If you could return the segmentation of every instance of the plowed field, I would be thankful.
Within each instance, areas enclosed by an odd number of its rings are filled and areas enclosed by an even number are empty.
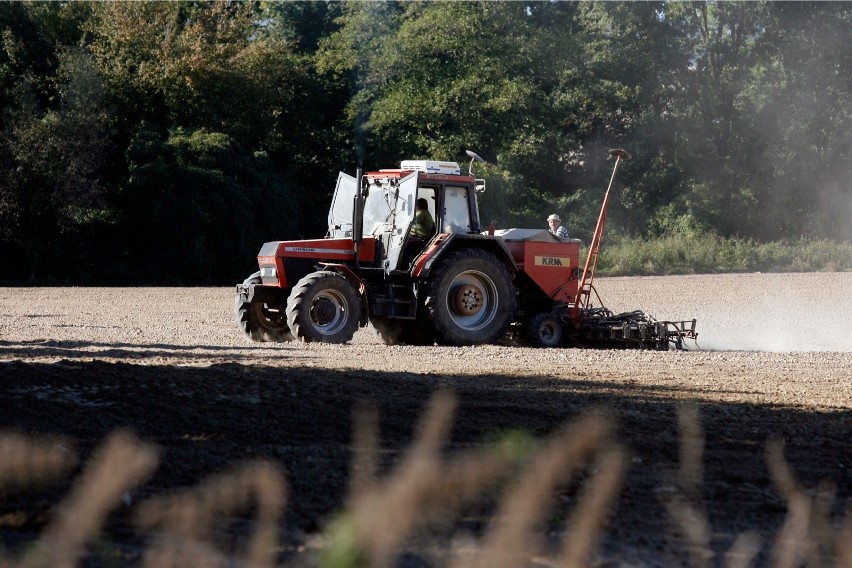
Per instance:
[[[232,319],[233,293],[231,288],[0,288],[0,431],[35,437],[57,436],[80,457],[80,466],[63,478],[35,487],[0,484],[0,554],[19,554],[56,518],[56,504],[67,497],[93,452],[112,432],[123,428],[159,448],[159,466],[116,505],[96,543],[87,547],[90,564],[138,565],[149,536],[131,524],[136,505],[154,497],[193,487],[229,467],[256,458],[281,466],[290,492],[279,536],[281,563],[311,563],[315,550],[325,544],[321,533],[332,514],[344,506],[353,452],[353,414],[357,404],[372,403],[377,408],[383,473],[391,470],[415,438],[417,424],[434,392],[449,391],[458,401],[445,449],[448,456],[478,447],[511,431],[543,441],[565,423],[592,412],[605,415],[615,427],[613,440],[629,452],[623,483],[614,500],[596,557],[604,564],[642,566],[689,560],[688,542],[667,509],[680,461],[678,410],[686,403],[699,412],[702,447],[699,502],[707,522],[707,549],[718,562],[744,532],[758,536],[755,564],[769,564],[777,535],[788,516],[789,498],[767,467],[766,450],[770,440],[783,440],[783,454],[807,502],[815,506],[824,496],[836,528],[852,502],[852,274],[762,274],[598,279],[597,288],[606,305],[615,311],[641,309],[659,319],[698,319],[698,345],[685,352],[542,349],[491,345],[472,347],[382,346],[368,327],[347,345],[252,344],[242,337]],[[399,564],[414,566],[442,565],[445,543],[477,542],[500,496],[491,495],[460,513],[429,546],[410,542]],[[544,537],[544,557],[556,544],[579,497],[577,486],[559,487],[538,529]],[[548,564],[538,556],[530,556],[529,565]],[[232,533],[252,530],[231,525]]]

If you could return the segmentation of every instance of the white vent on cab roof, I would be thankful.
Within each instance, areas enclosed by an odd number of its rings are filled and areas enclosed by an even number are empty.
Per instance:
[[[445,162],[426,160],[406,160],[401,162],[401,170],[420,171],[433,174],[461,175],[459,164],[454,162]]]

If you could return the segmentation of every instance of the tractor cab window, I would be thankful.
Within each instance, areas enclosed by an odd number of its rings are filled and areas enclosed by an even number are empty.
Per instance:
[[[410,176],[400,182],[385,180],[378,180],[368,184],[363,215],[363,236],[377,236],[386,235],[390,237],[402,237],[409,226],[415,212],[415,194],[414,185],[416,178]],[[385,242],[386,247],[391,243]]]
[[[394,188],[387,184],[376,185],[370,184],[368,190],[364,205],[363,220],[363,236],[371,236],[369,235],[377,236],[384,232],[390,231],[393,221],[395,206],[395,195]]]
[[[451,233],[467,233],[471,231],[470,214],[468,206],[468,189],[463,187],[454,187],[450,186],[445,189],[444,198],[444,212],[441,226],[442,232]]]

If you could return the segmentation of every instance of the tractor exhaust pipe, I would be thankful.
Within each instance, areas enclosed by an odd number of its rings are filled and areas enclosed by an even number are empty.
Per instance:
[[[628,160],[633,157],[626,151],[622,149],[611,149],[608,153],[616,158],[610,181],[605,194],[601,209],[580,281],[578,296],[574,309],[573,318],[575,322],[579,321],[581,308],[585,308],[589,305],[593,279],[595,274],[606,216],[610,192],[618,168],[622,160]]]
[[[352,237],[353,241],[354,261],[356,267],[359,263],[359,249],[362,238],[363,228],[363,220],[364,198],[362,191],[363,168],[359,165],[356,170],[356,188],[353,207]]]

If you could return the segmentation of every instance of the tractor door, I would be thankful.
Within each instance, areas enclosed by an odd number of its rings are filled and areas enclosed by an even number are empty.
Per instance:
[[[408,231],[414,216],[417,193],[418,176],[414,174],[407,177],[401,181],[395,191],[395,200],[391,202],[393,206],[393,221],[389,226],[390,234],[387,243],[384,271],[388,273],[397,269],[408,237]]]
[[[328,231],[327,236],[331,238],[352,237],[353,223],[354,199],[357,189],[357,179],[340,171],[328,218]]]

